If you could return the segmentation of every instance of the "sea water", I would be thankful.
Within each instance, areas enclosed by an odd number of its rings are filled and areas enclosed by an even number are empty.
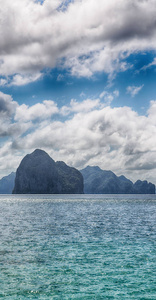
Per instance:
[[[44,300],[49,299],[118,299],[122,300],[129,299],[142,300],[147,299],[156,300],[156,195],[77,195],[0,195],[0,298],[8,300],[40,299]]]

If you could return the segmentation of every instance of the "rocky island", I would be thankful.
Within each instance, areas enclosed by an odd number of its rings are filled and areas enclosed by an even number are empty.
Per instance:
[[[55,162],[46,152],[42,150],[36,149],[33,153],[26,155],[21,162],[16,172],[15,185],[13,190],[13,194],[83,194],[83,177],[80,172],[76,169],[68,166],[63,162]]]
[[[83,176],[84,180],[84,193],[89,194],[155,194],[155,185],[151,183],[149,183],[145,180],[146,181],[137,180],[133,185],[133,182],[128,179],[124,176],[123,175],[118,177],[112,171],[108,171],[100,169],[98,166],[89,166],[84,169],[80,171]]]
[[[11,194],[13,190],[14,186],[15,178],[16,174],[17,173],[13,172],[7,176],[4,176],[4,177],[0,179],[0,194]]]
[[[83,194],[81,193],[90,194],[155,194],[155,185],[145,180],[144,181],[138,180],[134,183],[123,175],[117,176],[111,171],[101,169],[97,166],[88,166],[80,171],[67,165],[62,161],[55,162],[44,150],[37,149],[32,153],[26,155],[22,160],[16,172],[4,177],[0,181],[0,194],[75,194]]]

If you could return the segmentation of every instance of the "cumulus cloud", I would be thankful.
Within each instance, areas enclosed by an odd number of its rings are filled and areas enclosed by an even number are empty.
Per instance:
[[[33,126],[32,122],[31,121],[26,123],[24,122],[15,122],[14,118],[16,111],[19,107],[17,102],[13,101],[12,97],[10,95],[4,94],[0,91],[0,171],[1,175],[7,175],[8,173],[13,171],[17,166],[16,162],[20,160],[18,159],[17,161],[17,157],[16,150],[12,152],[12,144],[24,134],[26,134],[28,130],[32,130]],[[21,155],[19,155],[19,156],[21,160]]]
[[[127,89],[127,93],[131,95],[133,97],[137,95],[141,90],[143,88],[144,84],[140,86],[128,86]]]
[[[59,112],[56,104],[55,105],[54,101],[48,100],[44,100],[43,103],[38,103],[32,106],[30,106],[23,104],[22,105],[17,107],[15,117],[15,121],[19,121],[20,120],[23,122],[33,121],[38,119],[39,120],[44,120],[51,117],[53,115]]]
[[[0,152],[4,159],[4,152],[6,159],[0,160],[0,170],[6,174],[15,169],[24,155],[32,151],[36,148],[40,148],[46,151],[56,160],[62,160],[70,165],[78,168],[82,168],[88,165],[98,165],[104,169],[110,169],[120,175],[122,173],[133,180],[139,178],[144,179],[148,179],[155,182],[155,169],[156,141],[154,138],[156,135],[156,101],[152,100],[146,116],[141,116],[128,107],[112,107],[103,105],[103,100],[99,98],[95,100],[87,99],[80,103],[75,100],[71,100],[70,104],[59,108],[53,100],[46,100],[31,106],[19,105],[13,101],[9,95],[1,94],[2,100],[1,111],[5,113],[5,118],[1,118],[0,125],[0,135],[6,139],[1,141],[1,147]],[[9,159],[9,167],[7,162]],[[114,90],[114,93],[118,95]]]
[[[7,85],[8,81],[6,79],[2,78],[0,80],[0,86],[4,86]]]
[[[1,78],[0,82],[0,86],[15,86],[13,85],[18,86],[22,86],[33,82],[39,80],[42,76],[41,72],[36,74],[24,74],[26,75],[17,74],[11,77],[7,77],[7,79]]]
[[[42,4],[39,2],[31,0],[0,0],[1,11],[0,14],[0,34],[1,38],[0,59],[0,75],[4,77],[14,76],[13,84],[24,84],[29,83],[32,75],[33,81],[39,78],[32,74],[38,74],[45,68],[52,68],[56,66],[67,67],[74,76],[91,76],[98,71],[103,71],[111,75],[115,72],[123,71],[131,66],[125,62],[128,55],[137,51],[145,51],[151,49],[155,50],[156,25],[155,20],[156,11],[155,0],[131,0],[127,1],[123,0],[116,1],[116,0],[105,1],[101,0],[78,0],[64,5],[64,1],[45,0]]]
[[[89,164],[92,165],[98,165],[104,169],[109,169],[113,170],[119,174],[122,172],[125,174],[133,174],[133,178],[135,178],[135,172],[139,171],[142,176],[145,176],[145,170],[153,170],[153,164],[154,156],[156,153],[156,143],[153,137],[156,133],[156,127],[150,114],[146,117],[140,116],[128,107],[116,108],[105,107],[100,109],[95,109],[89,112],[78,112],[71,118],[65,122],[59,121],[52,122],[44,126],[40,124],[38,128],[33,132],[29,134],[19,141],[18,147],[22,148],[25,144],[28,149],[32,149],[39,147],[47,149],[54,159],[59,160],[64,160],[70,165],[81,168]],[[151,109],[154,104],[155,107],[155,102],[151,104]]]
[[[88,99],[81,102],[78,102],[74,99],[73,98],[70,102],[70,105],[66,106],[64,106],[60,109],[60,113],[65,116],[65,115],[69,115],[71,113],[85,112],[86,113],[92,110],[101,106],[100,100],[98,99],[94,100]]]
[[[0,92],[0,137],[2,138],[6,137],[5,138],[11,137],[9,138],[16,138],[19,136],[20,136],[30,128],[32,127],[32,124],[31,119],[27,124],[24,122],[23,121],[18,123],[15,120],[16,111],[18,111],[19,107],[18,103],[15,101],[13,101],[13,98],[9,95]],[[1,143],[3,144],[3,138]]]
[[[31,83],[40,79],[42,75],[41,73],[36,73],[38,74],[32,74],[22,75],[18,74],[14,75],[12,79],[12,80],[7,84],[11,86],[12,85],[20,86],[25,85],[29,83]]]
[[[6,116],[11,116],[15,110],[15,109],[17,106],[18,105],[17,102],[13,101],[12,97],[9,95],[5,94],[1,92],[0,93],[0,113],[1,117]]]

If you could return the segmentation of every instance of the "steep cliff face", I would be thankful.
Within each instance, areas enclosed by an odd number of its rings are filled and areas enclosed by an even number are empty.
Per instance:
[[[59,179],[58,184],[58,189],[60,194],[76,194],[82,194],[83,192],[83,177],[81,173],[76,169],[68,166],[63,162],[59,161],[61,162],[56,162],[56,166],[58,174]]]
[[[68,166],[63,162],[55,162],[46,152],[42,150],[36,149],[33,153],[26,155],[21,162],[17,170],[16,174],[15,183],[13,191],[14,194],[82,194],[84,189],[84,193],[91,194],[155,194],[155,185],[146,181],[139,180],[134,183],[128,179],[124,176],[117,176],[111,171],[106,171],[102,170],[98,167],[91,167],[89,166],[82,170],[81,169],[81,173],[76,169]],[[11,175],[14,181],[15,174]]]
[[[112,171],[107,171],[101,170],[98,166],[92,167],[89,166],[82,170],[81,170],[84,180],[84,192],[90,194],[155,194],[155,185],[146,181],[142,181],[138,180],[135,184],[124,176],[117,177]]]
[[[54,163],[56,162],[43,150],[36,149],[33,153],[26,155],[21,162],[18,168],[16,173],[15,184],[13,192],[15,194],[62,194],[73,193],[77,194],[79,193],[83,193],[83,178],[80,172],[73,168],[68,167],[65,163],[61,162]]]
[[[16,173],[14,172],[13,172],[7,176],[3,177],[0,181],[0,194],[12,194],[13,188],[14,188],[15,178]]]
[[[138,194],[155,194],[155,185],[151,183],[149,183],[145,180],[146,181],[137,180],[134,185],[134,192]]]

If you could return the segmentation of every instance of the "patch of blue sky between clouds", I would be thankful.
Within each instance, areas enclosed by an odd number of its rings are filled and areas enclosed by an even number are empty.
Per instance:
[[[149,101],[155,99],[155,66],[153,63],[155,56],[155,52],[149,52],[147,53],[138,53],[130,55],[126,61],[131,66],[133,62],[133,67],[123,72],[116,73],[110,86],[108,86],[108,77],[109,75],[104,72],[95,72],[94,76],[89,78],[72,76],[68,69],[59,68],[55,68],[47,71],[46,69],[42,71],[42,78],[31,83],[19,86],[8,86],[4,84],[1,87],[1,91],[8,94],[11,94],[16,101],[20,103],[34,104],[50,98],[58,103],[58,107],[70,102],[73,98],[78,101],[82,101],[82,92],[86,98],[95,99],[104,91],[111,94],[115,90],[119,90],[120,96],[111,102],[111,106],[129,106],[140,113],[144,111],[142,108],[148,109]],[[134,97],[127,93],[127,89],[129,86],[136,87],[142,87],[138,93],[134,94]],[[144,67],[150,65],[150,67],[146,68]],[[4,81],[4,78],[0,79]]]

